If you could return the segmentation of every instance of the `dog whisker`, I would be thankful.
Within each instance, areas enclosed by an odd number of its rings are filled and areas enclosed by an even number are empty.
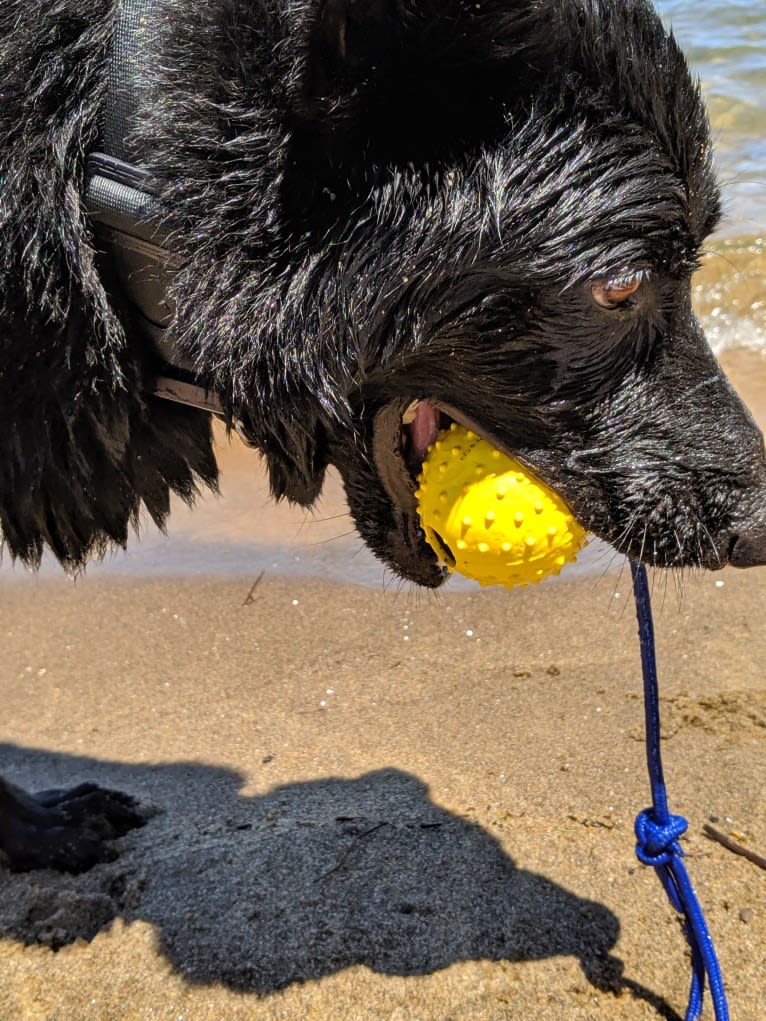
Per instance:
[[[676,593],[677,608],[680,612],[685,602],[686,588],[686,574],[683,568],[678,568],[671,572]]]
[[[311,512],[307,512],[307,516],[305,517],[301,527],[312,525],[317,525],[348,518],[348,511],[332,515],[319,517],[311,514]]]
[[[645,562],[646,550],[646,544],[648,533],[648,523],[645,522],[643,532],[638,559],[643,562]]]
[[[704,521],[699,516],[697,523],[699,528],[709,541],[713,555],[714,555],[719,566],[723,565],[722,564],[720,553],[718,546]],[[701,563],[706,562],[701,557],[700,562]]]
[[[355,528],[348,529],[349,530],[330,537],[326,539],[313,541],[309,545],[312,547],[318,547],[332,543],[358,534]],[[357,553],[364,548],[362,543]]]

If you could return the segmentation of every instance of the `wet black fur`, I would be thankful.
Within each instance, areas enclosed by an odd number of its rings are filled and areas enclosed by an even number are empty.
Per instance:
[[[435,586],[443,575],[412,522],[412,507],[397,505],[379,474],[373,451],[373,418],[383,407],[420,397],[447,404],[534,467],[565,494],[583,523],[624,551],[661,566],[748,564],[766,560],[766,473],[761,436],[720,372],[690,308],[690,276],[720,212],[705,111],[680,51],[649,5],[639,0],[260,0],[155,0],[166,35],[146,79],[129,147],[132,159],[150,170],[177,250],[188,259],[175,284],[177,342],[232,415],[241,418],[266,455],[274,495],[309,504],[318,495],[327,463],[339,466],[360,533],[378,555],[406,577]],[[137,328],[104,253],[99,253],[83,209],[85,156],[97,143],[115,0],[3,0],[0,22],[0,526],[10,554],[34,566],[46,544],[69,569],[114,543],[123,545],[142,504],[162,523],[171,490],[190,500],[199,484],[216,485],[208,416],[152,397],[157,358]],[[594,304],[590,284],[645,274],[635,301],[613,312]]]
[[[764,497],[760,438],[726,386],[700,335],[689,305],[689,276],[720,211],[704,108],[681,54],[648,4],[582,0],[484,2],[224,0],[209,4],[157,0],[166,35],[146,85],[130,148],[135,160],[153,171],[177,249],[189,258],[176,286],[178,343],[266,452],[274,494],[309,504],[318,493],[327,461],[339,462],[360,530],[375,551],[404,573],[428,584],[438,580],[425,548],[410,540],[372,466],[370,422],[376,408],[396,398],[427,397],[453,405],[562,489],[587,525],[625,550],[663,564],[722,563]],[[0,273],[0,522],[10,553],[34,565],[45,544],[70,568],[125,537],[142,504],[162,523],[171,489],[190,499],[198,482],[214,486],[215,473],[206,414],[166,404],[150,396],[156,362],[97,252],[81,205],[85,154],[96,145],[114,8],[109,0],[11,1],[0,15],[2,238]],[[589,300],[588,281],[639,272],[648,275],[639,308],[607,314]]]

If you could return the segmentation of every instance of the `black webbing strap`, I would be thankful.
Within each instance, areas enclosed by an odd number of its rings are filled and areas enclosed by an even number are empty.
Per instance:
[[[175,311],[168,295],[172,278],[184,261],[167,246],[167,238],[162,230],[159,203],[146,189],[149,173],[134,164],[135,154],[131,146],[131,134],[162,26],[162,9],[159,0],[122,0],[117,13],[108,73],[108,85],[100,129],[101,151],[90,154],[87,165],[86,208],[100,243],[107,249],[123,288],[145,332],[153,341],[161,357],[167,363],[167,373],[157,380],[155,391],[157,395],[219,414],[223,411],[215,396],[194,382],[193,367],[178,356],[168,329]]]
[[[153,327],[152,335],[166,330],[172,318],[173,308],[166,297],[173,275],[184,262],[166,246],[166,239],[160,227],[160,212],[156,199],[141,189],[149,175],[138,168],[102,153],[94,153],[89,157],[86,199],[88,211],[100,239],[107,244],[116,269],[127,295],[143,319]]]
[[[101,127],[103,152],[128,164],[136,159],[130,145],[130,134],[151,69],[151,63],[158,48],[162,29],[164,11],[161,0],[120,0],[116,15],[109,66],[109,83]]]

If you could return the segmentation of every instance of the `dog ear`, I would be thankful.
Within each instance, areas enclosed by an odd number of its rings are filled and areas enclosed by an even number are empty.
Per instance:
[[[385,49],[391,49],[392,37],[401,37],[406,5],[397,0],[369,0],[363,4],[355,0],[322,0],[311,34],[309,47],[310,55],[307,82],[307,93],[316,98],[342,94],[359,68],[373,68]]]
[[[320,5],[312,40],[315,50],[322,53],[328,65],[335,64],[339,69],[349,59],[356,60],[370,49],[370,30],[379,28],[387,13],[392,14],[399,4],[380,0],[371,0],[363,5],[353,0],[324,0]]]
[[[310,39],[309,47],[313,71],[325,73],[314,79],[315,84],[339,85],[345,73],[362,68],[370,71],[381,70],[387,59],[396,61],[401,71],[403,60],[418,53],[423,56],[429,51],[458,53],[474,51],[474,56],[492,59],[502,53],[508,55],[528,45],[543,19],[538,5],[526,0],[423,0],[320,0]]]
[[[350,132],[361,145],[382,143],[390,153],[392,141],[410,158],[408,146],[425,132],[424,150],[433,156],[435,140],[442,134],[486,136],[488,107],[499,124],[510,92],[532,72],[541,47],[548,48],[540,5],[524,0],[374,0],[321,0],[308,38],[307,57],[296,109],[299,119],[319,127],[327,147],[348,145]]]
[[[557,0],[320,0],[309,40],[297,120],[296,165],[304,176],[308,167],[332,180],[326,188],[334,193],[336,182],[354,181],[354,168],[378,163],[431,164],[505,137],[510,118],[521,124],[539,105],[543,94],[560,103],[602,122],[606,108],[630,119],[663,149],[691,195],[703,194],[704,201],[692,202],[691,226],[699,241],[713,228],[719,214],[719,200],[713,179],[707,120],[698,85],[691,79],[683,54],[648,0],[627,4],[583,1],[560,4]]]

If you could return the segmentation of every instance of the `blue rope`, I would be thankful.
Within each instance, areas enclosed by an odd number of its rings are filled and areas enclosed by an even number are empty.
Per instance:
[[[669,812],[661,757],[659,697],[650,595],[646,571],[643,565],[631,561],[644,682],[647,758],[653,805],[638,815],[635,825],[637,856],[642,863],[654,867],[674,908],[685,916],[685,932],[691,948],[692,962],[692,977],[686,1021],[697,1021],[701,1016],[706,975],[709,983],[716,1021],[729,1021],[729,1011],[720,967],[704,915],[683,862],[683,851],[678,839],[688,829],[686,820]]]

